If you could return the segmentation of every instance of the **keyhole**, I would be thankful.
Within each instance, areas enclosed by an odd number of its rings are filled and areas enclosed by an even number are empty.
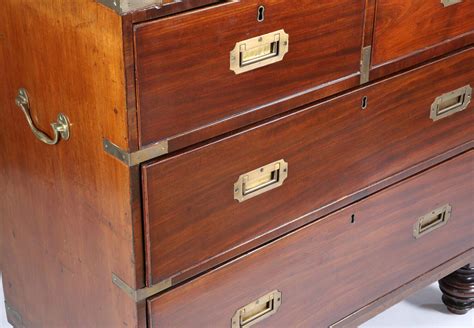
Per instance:
[[[355,214],[352,214],[351,217],[351,224],[354,224],[355,222]]]
[[[258,9],[257,21],[259,22],[263,22],[265,18],[265,8],[264,6],[260,6]]]
[[[368,97],[366,96],[365,95],[362,99],[361,103],[361,107],[364,111],[368,106]]]

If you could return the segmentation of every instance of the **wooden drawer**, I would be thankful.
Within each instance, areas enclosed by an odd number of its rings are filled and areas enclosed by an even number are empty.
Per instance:
[[[323,103],[274,120],[234,135],[180,154],[146,164],[142,167],[145,217],[146,254],[149,282],[156,283],[173,276],[174,283],[282,234],[383,187],[408,174],[405,170],[412,170],[410,174],[425,167],[423,163],[456,147],[467,147],[474,133],[473,103],[465,110],[436,121],[430,120],[430,109],[435,99],[440,95],[467,85],[474,86],[474,49],[457,55]],[[288,173],[283,185],[241,202],[235,199],[234,185],[241,175],[280,160],[288,163],[288,172],[283,171],[285,163],[281,162],[281,179]],[[368,97],[367,109],[361,108],[362,97]]]
[[[244,0],[234,1],[138,25],[135,30],[140,145],[145,146],[164,139],[182,138],[184,134],[193,134],[192,140],[180,141],[179,147],[171,141],[170,148],[180,147],[242,126],[345,89],[358,85],[363,23],[364,0],[345,0],[329,2],[302,0],[295,6],[293,2],[284,0]],[[246,52],[236,51],[236,63],[242,57],[244,68],[254,67],[250,64],[255,54],[284,54],[284,48],[290,47],[282,60],[266,66],[237,74],[230,67],[230,54],[238,42],[245,41]],[[257,21],[259,5],[265,7],[265,19],[261,22]],[[272,49],[261,45],[259,36],[265,36],[261,42],[266,45],[273,44]],[[263,64],[277,59],[271,56],[268,60],[258,62]],[[294,102],[295,96],[301,96],[304,100]],[[288,100],[292,105],[281,105]]]
[[[425,1],[413,0],[377,0],[377,4],[373,45],[372,67],[376,69],[380,68],[380,72],[375,72],[372,77],[377,78],[383,75],[420,62],[474,42],[474,2],[470,0],[463,0],[458,3],[448,6],[442,5],[451,1],[429,0]]]
[[[306,227],[173,290],[148,300],[151,327],[231,327],[231,320],[236,310],[274,290],[281,292],[281,304],[277,312],[260,323],[259,327],[326,327],[382,296],[474,246],[473,202],[474,156],[471,151],[421,174],[354,204]],[[424,215],[447,204],[451,205],[451,212],[445,224],[418,238],[414,238],[414,227]]]

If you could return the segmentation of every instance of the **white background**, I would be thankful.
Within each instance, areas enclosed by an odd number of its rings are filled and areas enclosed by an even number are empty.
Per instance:
[[[441,293],[436,283],[413,295],[404,301],[396,305],[375,317],[361,326],[361,328],[409,328],[413,327],[432,328],[474,328],[474,309],[467,314],[462,316],[451,314],[447,311],[441,300]],[[6,320],[3,295],[3,287],[0,274],[0,327],[3,328],[11,327]],[[47,327],[50,328],[60,328],[58,327]]]

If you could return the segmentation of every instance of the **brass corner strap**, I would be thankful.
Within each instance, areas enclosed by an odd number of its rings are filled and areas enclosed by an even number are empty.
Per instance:
[[[370,45],[365,47],[364,48],[363,46],[361,55],[360,72],[360,84],[364,84],[368,82],[369,82],[369,78],[371,62],[372,50],[372,46]]]
[[[446,8],[447,7],[449,7],[453,5],[458,4],[463,2],[463,0],[441,0],[441,4]]]
[[[96,1],[113,10],[120,15],[124,15],[131,12],[145,9],[153,7],[161,7],[163,4],[163,0],[96,0]]]
[[[103,139],[103,145],[104,151],[116,158],[126,165],[130,167],[135,166],[147,161],[168,153],[168,142],[167,140],[156,143],[150,146],[140,150],[130,153],[122,149],[107,139]]]
[[[171,278],[163,281],[150,287],[141,288],[136,290],[132,288],[115,274],[112,272],[112,282],[123,291],[132,298],[135,302],[139,302],[145,300],[150,297],[154,295],[171,287],[172,286],[172,282]]]

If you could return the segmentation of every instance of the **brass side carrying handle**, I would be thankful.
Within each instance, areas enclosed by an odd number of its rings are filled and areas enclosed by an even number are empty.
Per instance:
[[[461,3],[464,1],[462,0],[441,0],[441,4],[442,3],[444,7],[448,7],[456,4]]]
[[[57,122],[50,123],[54,134],[53,138],[51,138],[35,126],[31,116],[29,100],[27,92],[24,88],[20,88],[17,96],[15,101],[17,106],[22,110],[31,129],[36,138],[46,144],[50,145],[54,145],[58,143],[60,138],[68,140],[70,136],[69,125],[69,121],[66,115],[62,113],[58,113]]]
[[[467,108],[471,101],[472,95],[472,89],[470,85],[467,85],[460,88],[450,92],[444,94],[436,98],[431,107],[430,118],[434,121],[436,121],[452,115],[458,112],[462,111]]]

